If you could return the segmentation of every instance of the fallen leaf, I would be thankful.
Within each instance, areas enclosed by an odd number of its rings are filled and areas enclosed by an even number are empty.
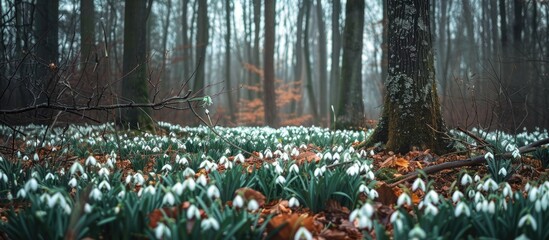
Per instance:
[[[271,219],[267,225],[266,230],[268,234],[273,234],[270,239],[280,240],[293,239],[295,234],[300,227],[304,227],[310,232],[314,235],[318,235],[318,234],[323,228],[322,224],[315,222],[314,218],[306,214],[297,214],[281,214],[276,216]]]
[[[393,189],[383,182],[378,182],[375,190],[377,191],[379,196],[376,200],[380,202],[385,205],[395,204],[398,198]]]
[[[260,207],[262,207],[265,203],[266,198],[261,192],[248,188],[244,187],[246,188],[241,188],[236,190],[235,193],[235,195],[239,195],[243,197],[245,201],[249,201],[253,199],[256,200]]]

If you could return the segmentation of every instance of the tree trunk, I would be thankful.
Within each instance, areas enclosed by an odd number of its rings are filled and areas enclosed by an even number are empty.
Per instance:
[[[261,64],[260,59],[260,52],[259,48],[260,42],[260,33],[261,11],[261,0],[253,0],[253,15],[254,31],[254,35],[253,58],[253,63],[255,67],[260,68]],[[260,76],[257,74],[253,74],[252,77],[252,85],[255,87],[261,87]],[[261,98],[262,98],[261,93],[260,91],[256,92],[256,97]]]
[[[148,95],[147,69],[146,48],[147,39],[146,27],[147,19],[151,5],[147,6],[147,1],[127,1],[125,5],[124,30],[124,50],[123,63],[122,96],[125,100],[137,103],[144,103],[149,102]],[[118,124],[132,128],[148,128],[152,123],[150,116],[150,109],[130,108],[122,111],[121,122]]]
[[[339,92],[337,112],[337,125],[342,126],[357,125],[364,120],[364,106],[362,94],[362,58],[364,20],[365,0],[348,0],[346,4],[346,15],[343,39],[343,59],[341,72],[341,76],[339,84]]]
[[[181,51],[183,68],[182,69],[182,77],[181,81],[185,81],[191,76],[192,62],[191,42],[190,41],[188,31],[189,31],[188,22],[188,10],[189,0],[182,0],[181,11],[181,24],[182,46]]]
[[[294,78],[296,82],[302,81],[303,55],[302,39],[303,33],[303,23],[305,4],[303,1],[300,1],[298,5],[297,23],[296,30],[296,36],[295,47],[293,52],[295,56],[294,57],[295,61],[294,66]],[[297,107],[298,103],[296,101],[292,101],[290,109],[290,112],[294,113],[298,111]],[[300,87],[299,93],[301,96],[302,90],[301,85],[297,85]],[[300,101],[300,103],[302,102],[304,101]]]
[[[387,8],[387,0],[382,0],[382,9],[383,13],[382,26],[383,30],[382,31],[382,43],[381,47],[382,51],[381,64],[381,81],[382,83],[386,81],[387,77],[388,59],[388,29]]]
[[[317,111],[318,106],[315,95],[312,78],[313,78],[312,74],[311,59],[310,61],[311,56],[309,42],[309,26],[310,16],[311,2],[305,1],[304,5],[306,13],[305,14],[305,25],[303,41],[304,55],[305,64],[307,80],[306,83],[307,94],[311,111],[313,116],[313,121],[318,121],[318,109]]]
[[[335,107],[337,103],[338,95],[339,92],[338,87],[338,80],[340,77],[340,63],[341,41],[341,35],[339,19],[340,19],[341,8],[341,4],[340,0],[333,0],[332,23],[332,42],[331,67],[330,94],[330,105]],[[334,122],[333,115],[334,114],[330,113],[331,124]]]
[[[319,60],[319,72],[320,92],[319,96],[320,104],[320,120],[329,118],[328,103],[329,98],[327,84],[328,86],[327,57],[327,45],[325,25],[323,11],[321,3],[321,0],[317,0],[316,8],[317,12],[316,16],[317,16],[318,31]]]
[[[55,73],[55,68],[57,68],[59,58],[58,47],[58,34],[59,0],[53,0],[49,1],[37,1],[35,11],[36,26],[35,30],[36,48],[36,55],[38,59],[38,63],[36,66],[36,75],[33,80],[34,88],[39,90],[33,94],[35,94],[36,104],[48,102],[49,98],[48,87],[54,81]]]
[[[366,144],[371,145],[380,142],[386,143],[386,149],[401,153],[409,152],[414,146],[423,149],[430,149],[435,152],[440,153],[445,152],[447,146],[442,134],[446,131],[441,114],[436,86],[430,24],[429,1],[419,0],[388,0],[389,42],[389,63],[388,79],[386,83],[387,93],[385,97],[384,107],[381,118],[377,127]]]
[[[172,1],[171,0],[167,0],[166,7],[166,11],[167,11],[165,20],[164,22],[162,40],[162,46],[163,50],[162,55],[162,75],[165,77],[162,79],[168,79],[167,76],[169,76],[165,73],[166,69],[167,59],[168,53],[167,44],[168,40],[169,28],[171,16]]]
[[[192,90],[195,92],[202,91],[204,94],[205,78],[206,49],[207,49],[209,38],[209,29],[207,5],[207,0],[199,0],[198,3],[198,14],[196,40],[196,61],[199,66],[196,72],[195,83]]]
[[[275,31],[275,0],[265,0],[265,26],[264,63],[264,81],[263,85],[264,99],[264,112],[265,124],[272,127],[278,127],[277,111],[275,91],[275,87],[274,82],[275,82],[274,59]]]
[[[91,53],[94,49],[95,45],[95,12],[93,0],[80,0],[81,9],[80,22],[81,37],[80,41],[81,49],[81,69],[85,75],[87,71],[87,66],[90,66]]]
[[[235,123],[235,113],[233,95],[234,93],[231,89],[231,40],[230,42],[231,36],[231,22],[230,20],[232,15],[231,4],[231,0],[225,0],[225,8],[226,12],[225,17],[226,26],[225,47],[225,78],[227,91],[226,96],[227,94],[227,103],[229,111],[230,120]]]

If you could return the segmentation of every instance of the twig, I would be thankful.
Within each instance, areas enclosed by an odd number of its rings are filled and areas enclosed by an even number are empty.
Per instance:
[[[475,135],[467,130],[464,129],[460,127],[458,127],[457,130],[467,135],[472,138],[482,146],[489,146],[492,144],[490,144],[483,139]]]
[[[250,152],[236,145],[224,137],[220,134],[209,124],[196,112],[192,106],[191,102],[187,102],[189,106],[189,107],[195,116],[204,124],[216,135],[221,138],[221,139],[230,145],[240,150],[245,153],[258,158],[259,156],[256,154]]]
[[[462,167],[467,166],[473,166],[482,164],[486,162],[484,155],[480,155],[475,157],[464,160],[459,161],[447,162],[432,166],[423,169],[421,170],[427,174],[431,174],[447,169]],[[526,153],[534,151],[539,147],[546,144],[549,144],[549,137],[532,143],[528,145],[521,147],[518,149],[520,153]],[[389,184],[390,187],[394,187],[403,182],[408,181],[414,179],[418,176],[419,172],[415,171],[405,175],[400,179],[393,183]],[[500,155],[500,156],[505,157],[512,157],[512,152],[508,152]]]

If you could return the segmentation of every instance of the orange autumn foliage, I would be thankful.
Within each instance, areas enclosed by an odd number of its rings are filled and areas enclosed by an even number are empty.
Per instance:
[[[280,79],[276,79],[275,82],[276,89],[275,90],[277,111],[280,121],[280,125],[284,126],[289,125],[302,125],[312,120],[312,116],[309,114],[297,116],[297,114],[288,112],[283,110],[288,108],[293,104],[297,104],[302,100],[301,89],[301,81],[287,82]],[[239,101],[239,111],[236,113],[237,121],[240,125],[264,125],[264,106],[262,98],[246,99],[242,97]],[[261,79],[263,75],[263,70],[251,64],[244,64],[244,68],[249,71],[260,76]],[[242,86],[245,90],[257,93],[261,96],[263,91],[262,86],[250,85],[244,85]]]

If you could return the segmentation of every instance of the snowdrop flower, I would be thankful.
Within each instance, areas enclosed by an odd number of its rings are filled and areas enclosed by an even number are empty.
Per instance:
[[[207,190],[207,196],[212,199],[216,199],[220,197],[220,192],[218,188],[214,185],[210,185]]]
[[[219,164],[224,164],[229,161],[227,157],[223,156],[219,159],[218,163],[219,161]]]
[[[372,171],[368,171],[367,174],[367,178],[371,180],[374,180],[375,178],[374,173]]]
[[[520,151],[516,148],[515,148],[512,153],[513,158],[514,158],[516,159],[521,157]]]
[[[369,189],[366,185],[362,184],[359,186],[359,192],[364,193],[366,193],[366,195],[369,191]]]
[[[183,193],[184,189],[183,184],[180,183],[182,182],[178,182],[176,183],[172,186],[171,190],[178,195],[181,195]]]
[[[498,188],[498,186],[496,182],[491,178],[490,178],[486,180],[483,185],[482,188],[484,191],[489,191],[487,190],[496,191]]]
[[[194,179],[192,178],[187,178],[183,183],[183,189],[187,189],[187,187],[190,191],[194,191],[196,187],[196,183]]]
[[[397,206],[399,206],[399,207],[403,205],[404,204],[411,205],[412,203],[410,196],[406,193],[402,193],[402,195],[401,193],[397,200]]]
[[[102,197],[102,193],[101,192],[98,188],[94,188],[90,193],[89,197],[92,199],[97,200],[95,201],[100,201]]]
[[[97,188],[102,189],[107,189],[107,191],[110,191],[111,187],[109,183],[107,181],[103,180],[99,185],[99,187]]]
[[[1,180],[5,183],[9,182],[8,181],[8,177],[1,169],[0,171],[0,180]]]
[[[25,155],[26,156],[23,156],[22,160],[24,161],[28,161],[29,159],[29,157]]]
[[[148,186],[144,189],[145,194],[146,193],[150,193],[148,194],[155,195],[156,193],[156,188],[154,186],[150,185]]]
[[[284,184],[286,181],[286,179],[281,175],[280,175],[276,178],[275,183],[280,184]]]
[[[183,172],[183,176],[188,178],[189,177],[193,177],[195,175],[195,171],[192,169],[187,167]]]
[[[518,227],[520,228],[524,226],[525,224],[529,225],[532,229],[532,230],[536,231],[537,229],[537,223],[533,216],[531,214],[527,214],[521,218],[518,223]]]
[[[137,173],[133,175],[134,182],[135,184],[142,185],[145,183],[145,180],[142,174],[141,173]]]
[[[462,193],[458,190],[456,190],[452,195],[452,200],[455,204],[456,203],[464,196],[463,193]]]
[[[292,196],[289,200],[289,204],[288,204],[290,208],[295,207],[299,207],[300,205],[299,200],[297,198],[293,197]]]
[[[279,175],[283,173],[283,169],[278,163],[275,167],[275,173],[277,173]]]
[[[174,161],[178,164],[183,165],[187,165],[188,163],[188,159],[186,157],[182,157],[182,158],[178,155],[176,155],[176,161]]]
[[[430,203],[428,203],[426,204],[425,213],[426,215],[430,215],[428,214],[435,216],[437,215],[439,211],[437,207]]]
[[[75,161],[72,166],[71,166],[69,170],[71,174],[72,175],[76,174],[76,172],[84,173],[84,170],[82,166],[78,161]]]
[[[167,172],[172,171],[172,166],[169,164],[165,164],[161,169],[161,171],[165,171]]]
[[[369,191],[368,195],[370,199],[376,199],[379,195],[377,191],[373,189]]]
[[[299,168],[296,164],[292,164],[289,169],[289,172],[295,172],[297,175],[299,172]]]
[[[340,155],[337,151],[333,156],[333,160],[339,160],[340,159]]]
[[[538,197],[539,193],[539,189],[536,187],[532,187],[528,193],[529,200],[532,202],[534,202]]]
[[[244,199],[239,195],[238,195],[233,199],[233,203],[232,201],[234,207],[241,208],[244,206]]]
[[[412,187],[412,191],[417,191],[415,190],[419,189],[423,191],[425,191],[426,188],[425,183],[421,178],[416,178],[416,179],[413,183]]]
[[[23,188],[21,188],[17,193],[17,198],[25,198],[27,194],[25,189]]]
[[[306,227],[301,226],[296,232],[294,236],[294,240],[312,240],[313,238],[312,233],[309,232]]]
[[[461,179],[461,185],[464,186],[469,184],[473,182],[473,180],[471,176],[466,173],[466,174],[463,175]]]
[[[479,175],[475,175],[474,177],[474,181],[477,182],[479,182],[481,179]]]
[[[353,165],[349,167],[346,171],[346,173],[350,176],[354,176],[359,174],[359,169],[360,169],[358,165],[357,164],[353,164]]]
[[[124,198],[125,195],[125,191],[121,191],[117,194],[117,198],[121,199]]]
[[[155,231],[155,237],[158,239],[162,239],[165,235],[167,239],[171,237],[171,231],[165,224],[160,222],[156,228],[155,227],[154,233]]]
[[[297,148],[293,148],[290,155],[294,157],[296,157],[300,154],[298,149]]]
[[[494,156],[491,152],[487,152],[484,157],[486,160],[494,160]]]
[[[266,149],[264,155],[265,158],[273,158],[273,154],[270,149]]]
[[[285,152],[279,157],[284,161],[288,161],[290,159],[288,154]]]
[[[508,184],[510,183],[505,182],[504,185],[502,193],[504,197],[509,197],[507,196],[511,197],[513,193],[512,187]]]
[[[330,152],[326,152],[323,156],[323,159],[326,160],[332,160],[333,158],[332,154]]]
[[[240,153],[236,155],[234,159],[235,159],[235,163],[236,162],[244,163],[245,159],[243,155]]]
[[[258,209],[259,209],[259,205],[257,201],[255,199],[251,199],[248,203],[247,208],[250,211],[254,211]]]
[[[320,168],[316,168],[314,171],[314,176],[317,177],[317,178],[322,176],[323,174],[322,170]]]
[[[97,163],[97,161],[95,157],[91,155],[86,159],[85,164],[87,166],[95,166]]]
[[[196,182],[201,185],[205,187],[207,184],[207,180],[205,176],[206,175],[200,175],[197,180]]]
[[[427,203],[432,203],[437,204],[439,201],[439,197],[437,193],[433,190],[430,190],[426,195],[424,201]]]
[[[459,217],[461,214],[465,214],[468,218],[470,215],[470,210],[468,206],[463,202],[459,202],[456,207],[454,211],[454,213],[455,217]]]
[[[34,153],[33,160],[35,161],[39,161],[39,155],[36,153]]]
[[[498,172],[498,174],[503,176],[504,178],[507,174],[507,171],[503,166]]]
[[[414,228],[409,232],[408,237],[410,239],[425,239],[427,235],[426,234],[424,230],[418,225],[416,224]]]
[[[32,178],[28,180],[24,187],[24,188],[26,192],[35,191],[38,189],[38,183],[36,179],[34,178]]]
[[[201,227],[203,231],[211,229],[215,230],[219,230],[219,226],[220,228],[218,221],[214,218],[210,217],[201,221]]]
[[[108,179],[108,177],[110,173],[108,169],[106,168],[102,168],[98,171],[98,175],[107,179]]]
[[[163,205],[169,204],[167,205],[173,206],[175,202],[175,198],[173,194],[171,192],[167,192],[164,196],[162,202]]]
[[[84,212],[88,214],[92,212],[93,208],[89,203],[86,203],[84,206]]]
[[[125,179],[125,183],[128,184],[130,184],[132,180],[132,176],[128,174]]]

